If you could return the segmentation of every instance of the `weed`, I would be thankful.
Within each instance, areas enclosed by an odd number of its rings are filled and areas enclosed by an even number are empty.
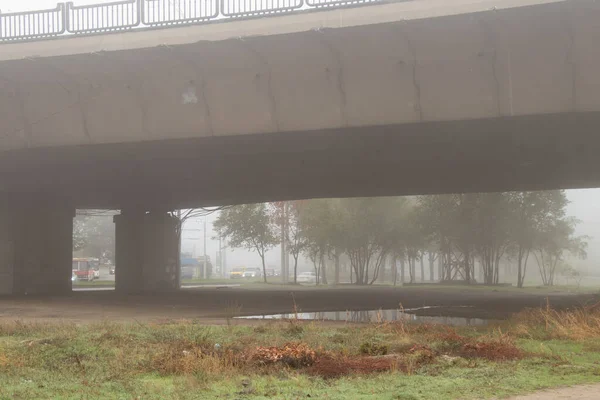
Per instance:
[[[547,339],[551,338],[558,339],[581,340],[600,337],[600,302],[593,305],[566,311],[558,311],[549,307],[524,311],[514,317],[513,321],[515,325],[513,329],[515,333],[522,337]]]
[[[239,317],[241,313],[242,307],[243,306],[236,302],[232,302],[228,304],[228,305],[225,309],[226,321],[228,326],[231,326],[233,318]]]
[[[299,336],[304,332],[304,330],[303,326],[299,324],[296,320],[288,320],[289,324],[284,331],[287,335],[292,336],[298,337]]]
[[[364,355],[376,356],[379,355],[387,355],[389,351],[389,347],[387,345],[370,342],[363,342],[359,348],[360,353]]]
[[[391,398],[401,385],[403,394],[424,398],[422,388],[430,384],[431,398],[461,398],[507,396],[532,388],[597,381],[600,370],[600,332],[597,325],[600,314],[598,307],[567,311],[556,311],[549,308],[533,310],[517,315],[502,331],[496,328],[450,328],[440,325],[380,324],[350,325],[335,328],[292,320],[253,327],[241,326],[211,327],[188,321],[149,324],[143,323],[124,324],[103,322],[89,325],[8,323],[0,324],[0,398],[190,398],[189,392],[207,392],[206,398],[225,398],[241,394],[238,385],[230,385],[245,376],[253,382],[243,396],[290,398],[334,394],[329,398]],[[240,306],[232,305],[231,315],[239,314]]]

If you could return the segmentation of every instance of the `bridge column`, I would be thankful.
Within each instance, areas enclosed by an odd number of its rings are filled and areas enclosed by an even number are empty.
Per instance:
[[[4,196],[0,197],[0,294],[66,294],[72,291],[71,276],[72,272],[73,226],[74,209],[60,199],[43,197],[34,195],[12,196]]]
[[[152,212],[148,213],[137,210],[125,210],[114,218],[115,224],[116,245],[115,260],[115,287],[118,292],[129,293],[171,291],[179,289],[179,273],[177,269],[178,246],[177,225],[177,219],[165,213]]]

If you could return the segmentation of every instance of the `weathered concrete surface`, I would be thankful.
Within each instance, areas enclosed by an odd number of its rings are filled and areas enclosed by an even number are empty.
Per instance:
[[[600,110],[600,52],[595,50],[600,34],[600,2],[589,0],[549,2],[531,6],[490,10],[490,5],[507,6],[535,3],[531,1],[419,1],[240,22],[244,28],[234,29],[238,22],[216,25],[1,46],[3,54],[38,55],[38,51],[45,56],[0,62],[0,150],[37,147],[122,142],[308,130],[551,113]],[[235,32],[261,35],[219,41]],[[337,29],[309,30],[322,26],[329,27],[334,16],[338,17]],[[444,13],[469,13],[430,18]],[[54,51],[66,55],[50,56]]]
[[[323,197],[406,195],[438,193],[592,187],[600,187],[600,138],[598,132],[600,113],[573,113],[445,122],[432,122],[316,131],[217,137],[88,146],[42,148],[8,152],[0,158],[0,181],[5,191],[32,193],[59,193],[70,198],[78,208],[168,208]]]
[[[540,189],[599,186],[600,54],[596,49],[600,38],[600,2],[589,0],[557,1],[443,1],[417,0],[412,2],[174,29],[0,46],[0,137],[0,191],[67,194],[78,207],[170,207],[333,196],[393,195],[466,191]],[[25,54],[41,56],[15,60]]]
[[[115,257],[115,289],[120,293],[163,292],[179,290],[179,276],[177,270],[178,243],[177,224],[175,218],[166,214],[138,212],[138,213],[126,211],[115,217],[116,248]]]
[[[57,199],[34,197],[0,196],[0,295],[9,294],[65,294],[71,292],[71,267],[73,244],[73,219],[75,210],[62,200]]]

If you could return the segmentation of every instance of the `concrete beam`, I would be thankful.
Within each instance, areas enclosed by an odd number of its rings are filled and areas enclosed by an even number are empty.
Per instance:
[[[329,129],[421,122],[448,121],[571,112],[600,111],[600,54],[594,48],[600,36],[600,3],[590,0],[559,2],[499,2],[500,6],[494,9],[491,2],[445,2],[428,0],[335,11],[331,13],[356,13],[356,21],[323,26],[283,29],[286,18],[309,18],[303,15],[264,19],[266,24],[278,23],[262,35],[235,38],[192,36],[196,29],[218,29],[213,27],[191,27],[161,31],[167,35],[179,32],[180,40],[161,47],[157,38],[136,46],[135,35],[157,35],[153,32],[125,33],[117,36],[130,47],[91,53],[66,50],[65,54],[1,62],[0,81],[4,89],[0,93],[0,151],[25,148],[115,143]],[[70,47],[68,40],[53,42],[57,50]],[[317,21],[329,13],[309,13]],[[382,10],[390,12],[386,19],[373,18],[385,14]],[[243,21],[241,27],[258,21]],[[108,34],[105,41],[117,40]],[[92,37],[72,40],[99,40]]]

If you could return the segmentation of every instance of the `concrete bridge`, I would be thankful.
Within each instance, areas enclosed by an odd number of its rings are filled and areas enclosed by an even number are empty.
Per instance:
[[[7,259],[16,260],[6,271],[15,277],[4,291],[42,290],[46,286],[18,276],[14,271],[49,271],[63,265],[70,256],[69,226],[73,208],[123,208],[122,229],[117,222],[118,261],[142,265],[152,258],[167,266],[167,253],[151,243],[172,234],[172,222],[163,212],[178,207],[318,197],[398,195],[471,191],[524,190],[599,186],[600,56],[596,46],[600,38],[600,2],[589,0],[416,0],[376,4],[358,8],[326,9],[231,21],[224,19],[159,30],[143,29],[89,36],[71,35],[43,40],[0,44],[0,191],[5,193],[5,238]],[[31,229],[38,229],[40,254],[36,257],[29,239]],[[64,235],[47,241],[58,221],[64,221]],[[56,256],[40,262],[46,246],[51,246]],[[129,281],[141,282],[142,266]],[[148,288],[157,283],[151,266]],[[49,228],[39,230],[39,220]]]

